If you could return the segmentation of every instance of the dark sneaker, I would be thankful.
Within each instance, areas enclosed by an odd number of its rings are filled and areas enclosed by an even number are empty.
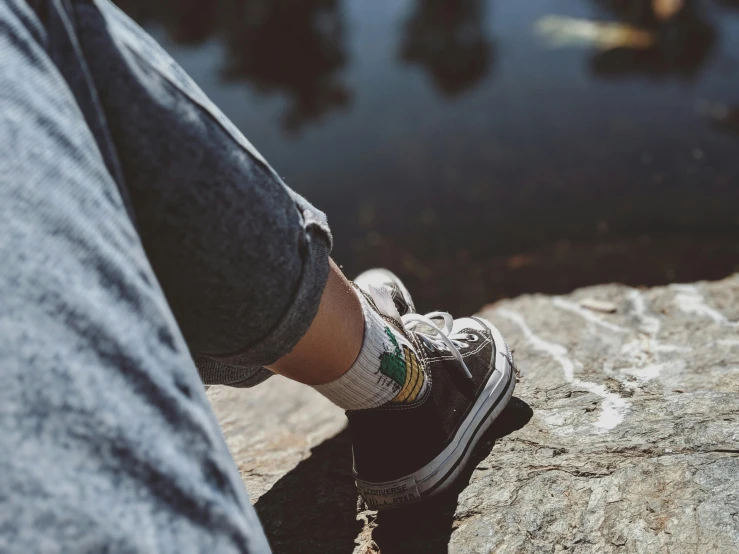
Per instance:
[[[447,489],[462,471],[476,443],[510,400],[516,381],[511,353],[500,332],[484,319],[473,317],[454,320],[446,312],[433,312],[425,316],[406,312],[401,317],[388,301],[387,287],[379,295],[377,286],[361,288],[381,315],[412,342],[429,384],[413,403],[390,402],[377,408],[347,412],[353,441],[354,473],[358,490],[371,509],[380,509],[422,501]]]
[[[400,279],[394,274],[388,270],[380,268],[376,268],[365,271],[354,280],[354,284],[366,294],[370,294],[370,287],[381,288],[387,289],[396,308],[400,316],[410,313],[415,313],[415,307],[408,291]]]

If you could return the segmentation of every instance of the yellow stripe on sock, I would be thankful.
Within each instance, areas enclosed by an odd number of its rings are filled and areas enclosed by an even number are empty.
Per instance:
[[[418,360],[414,352],[404,345],[403,346],[406,364],[406,377],[404,385],[400,392],[391,402],[398,402],[414,401],[422,386],[425,376],[422,370],[420,369]]]
[[[418,377],[412,392],[409,396],[409,401],[414,401],[417,397],[422,388],[425,378],[425,374],[420,366],[418,359],[413,353],[412,355],[412,370]]]

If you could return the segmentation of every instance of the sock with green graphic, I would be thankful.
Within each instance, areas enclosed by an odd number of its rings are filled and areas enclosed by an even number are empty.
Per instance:
[[[359,355],[350,368],[339,378],[326,384],[314,386],[316,390],[343,409],[350,410],[373,408],[389,402],[400,403],[410,403],[421,396],[427,385],[427,379],[414,347],[404,336],[382,318],[360,293],[365,322],[365,328],[363,342]]]

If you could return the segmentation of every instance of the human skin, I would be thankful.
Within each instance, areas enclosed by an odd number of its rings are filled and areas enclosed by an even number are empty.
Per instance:
[[[354,288],[331,259],[328,279],[321,298],[317,314],[308,330],[292,351],[270,366],[270,370],[296,381],[309,385],[321,385],[332,381],[344,374],[358,357],[363,342],[364,328],[364,320],[361,304]]]

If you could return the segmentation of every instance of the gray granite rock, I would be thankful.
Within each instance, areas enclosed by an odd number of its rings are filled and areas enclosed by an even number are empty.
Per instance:
[[[458,490],[428,505],[378,515],[358,504],[351,477],[351,452],[342,412],[309,389],[277,377],[251,391],[211,387],[208,393],[253,501],[276,553],[489,553],[610,552],[739,553],[739,274],[722,281],[639,290],[617,285],[592,286],[561,297],[533,295],[496,303],[481,312],[504,331],[522,373],[513,401],[479,446]]]

